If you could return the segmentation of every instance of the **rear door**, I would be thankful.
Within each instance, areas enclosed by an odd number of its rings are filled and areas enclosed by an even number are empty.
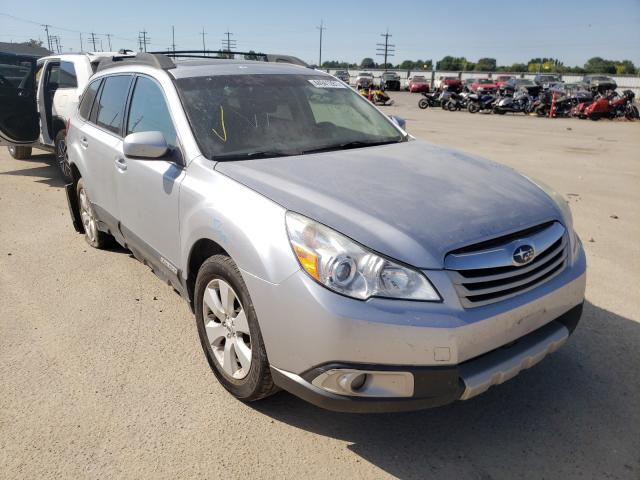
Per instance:
[[[179,192],[184,173],[180,144],[162,87],[154,78],[141,75],[136,78],[132,91],[124,135],[148,131],[160,131],[170,148],[165,157],[158,159],[140,159],[123,156],[117,167],[116,184],[122,232],[130,248],[140,250],[144,257],[165,273],[172,281],[176,280],[177,268],[174,266],[179,264]]]
[[[36,98],[35,76],[36,68],[36,59],[32,57],[0,53],[0,145],[28,145],[37,142],[39,135],[39,125]]]

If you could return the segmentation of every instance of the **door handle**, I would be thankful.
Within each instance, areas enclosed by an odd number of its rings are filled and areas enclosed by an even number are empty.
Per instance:
[[[125,159],[123,158],[118,158],[115,160],[115,164],[117,168],[121,171],[125,171],[127,169],[127,165]]]
[[[86,137],[82,137],[80,140],[81,145],[83,148],[87,148],[88,146],[88,141]]]

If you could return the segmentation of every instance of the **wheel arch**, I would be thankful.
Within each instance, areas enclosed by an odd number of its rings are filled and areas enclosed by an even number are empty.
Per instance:
[[[195,283],[200,268],[205,261],[212,256],[221,254],[233,258],[229,254],[220,244],[209,238],[199,238],[192,246],[189,252],[187,265],[186,278],[186,290],[191,307],[194,308]]]

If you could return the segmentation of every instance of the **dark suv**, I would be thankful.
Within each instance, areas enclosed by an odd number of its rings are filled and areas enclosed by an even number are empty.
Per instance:
[[[381,77],[380,85],[382,89],[387,90],[400,91],[400,79],[399,75],[393,72],[384,72]]]

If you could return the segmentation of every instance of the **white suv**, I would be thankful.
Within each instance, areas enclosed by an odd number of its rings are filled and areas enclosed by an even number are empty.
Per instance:
[[[0,123],[12,132],[11,124],[20,125],[37,117],[37,123],[33,122],[27,130],[27,134],[15,135],[0,135],[0,144],[10,144],[8,148],[12,158],[25,159],[30,157],[33,147],[55,153],[57,162],[62,171],[66,175],[65,159],[66,145],[66,126],[70,118],[77,109],[80,96],[94,72],[98,60],[102,57],[113,56],[111,52],[56,55],[41,58],[36,61],[33,57],[0,54],[0,100],[21,103],[28,103],[37,109],[37,115],[31,115],[30,120],[19,114],[20,108],[11,109],[10,115],[0,117]],[[8,98],[17,87],[20,97]],[[35,61],[35,78],[32,73]]]

